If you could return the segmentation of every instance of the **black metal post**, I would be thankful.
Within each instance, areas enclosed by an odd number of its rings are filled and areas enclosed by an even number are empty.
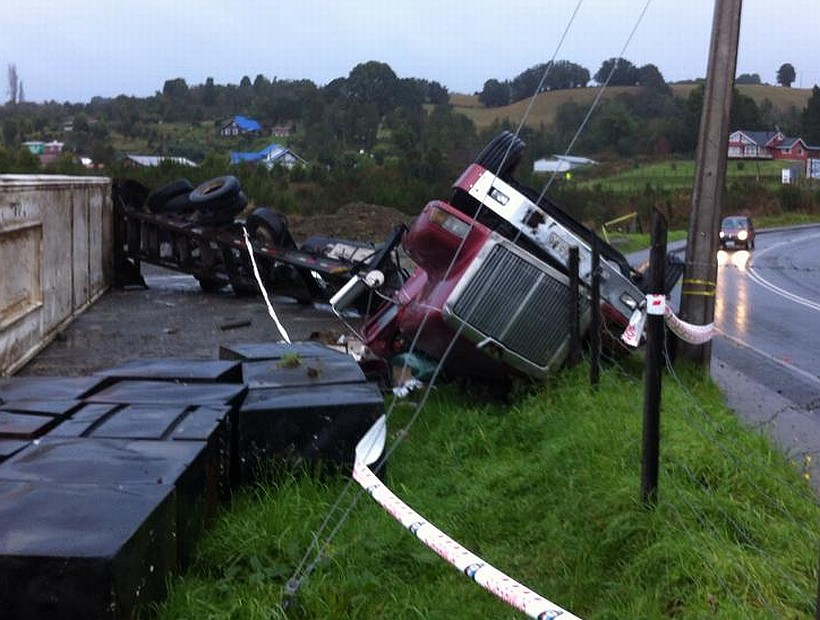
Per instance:
[[[817,593],[816,595],[815,610],[815,614],[814,616],[815,620],[820,620],[820,572],[818,575]]]
[[[568,318],[570,339],[569,340],[569,349],[567,361],[567,366],[572,367],[578,364],[581,356],[580,327],[580,307],[579,303],[580,287],[579,264],[580,264],[579,253],[579,248],[573,245],[569,250],[568,266],[569,276],[569,285]]]
[[[654,505],[657,500],[659,461],[660,428],[661,378],[664,331],[664,320],[663,311],[665,304],[663,288],[664,284],[667,240],[667,221],[658,211],[652,213],[651,231],[650,270],[651,277],[649,298],[647,304],[645,359],[643,427],[641,487],[641,498],[646,505]]]
[[[593,236],[591,242],[591,308],[590,345],[591,350],[590,381],[591,385],[596,388],[599,383],[600,371],[601,345],[600,288],[601,271],[600,266],[600,256],[597,237]]]

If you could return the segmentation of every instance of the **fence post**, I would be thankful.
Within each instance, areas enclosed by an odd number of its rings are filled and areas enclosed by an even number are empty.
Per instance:
[[[659,465],[661,378],[664,326],[664,314],[653,313],[647,308],[646,327],[643,427],[643,443],[641,482],[641,498],[646,505],[654,505],[657,500],[658,477]],[[650,293],[663,296],[667,240],[667,224],[665,218],[657,211],[653,211],[651,223],[650,277]]]
[[[594,388],[599,384],[600,370],[601,346],[600,287],[601,272],[600,265],[600,256],[597,237],[593,235],[591,239],[591,312],[590,339],[591,358],[590,373],[590,383]]]
[[[570,339],[569,340],[569,349],[567,362],[567,366],[570,367],[577,365],[580,360],[580,307],[579,303],[580,285],[579,267],[580,263],[579,252],[578,246],[572,246],[569,250],[568,266],[569,274],[569,289],[568,318]]]
[[[818,573],[818,577],[817,590],[815,606],[815,614],[814,616],[815,620],[820,620],[820,573]]]

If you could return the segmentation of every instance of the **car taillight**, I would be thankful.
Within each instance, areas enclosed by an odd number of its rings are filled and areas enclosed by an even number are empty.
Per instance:
[[[470,224],[456,217],[437,207],[432,207],[429,212],[429,220],[456,236],[462,239],[466,237],[470,230]]]

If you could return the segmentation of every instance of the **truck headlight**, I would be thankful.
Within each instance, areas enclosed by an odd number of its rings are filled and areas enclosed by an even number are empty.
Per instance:
[[[470,230],[470,224],[454,216],[439,208],[432,208],[429,213],[429,219],[433,222],[454,235],[462,239],[466,237]]]

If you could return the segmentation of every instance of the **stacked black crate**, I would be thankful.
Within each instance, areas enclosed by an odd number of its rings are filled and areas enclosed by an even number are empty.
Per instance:
[[[241,361],[244,382],[248,388],[248,393],[238,412],[237,424],[241,479],[243,483],[255,480],[265,469],[284,467],[289,469],[306,468],[312,471],[341,471],[348,474],[352,468],[355,445],[372,424],[384,411],[384,400],[378,385],[368,380],[356,360],[350,355],[317,342],[273,343],[240,345],[220,348],[220,358]]]
[[[0,382],[0,447],[5,455],[0,464],[0,592],[4,618],[131,618],[140,608],[163,598],[169,571],[189,561],[196,540],[231,489],[232,415],[245,394],[237,363],[147,360],[130,363],[90,378],[72,379],[39,377],[13,378]]]
[[[251,481],[266,464],[302,462],[339,465],[348,474],[356,443],[385,408],[379,387],[366,379],[353,357],[315,342],[252,344],[220,349],[220,361],[180,360],[136,360],[87,378],[31,377],[0,379],[0,596],[3,618],[130,618],[164,596],[169,573],[190,560],[197,537],[238,483]]]

